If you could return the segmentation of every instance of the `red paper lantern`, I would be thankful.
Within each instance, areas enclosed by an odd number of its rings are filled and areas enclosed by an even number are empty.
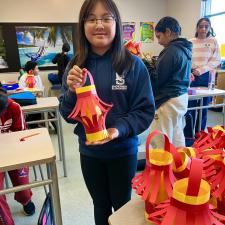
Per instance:
[[[26,86],[28,89],[32,89],[35,88],[35,84],[36,84],[35,78],[32,70],[30,70],[27,75],[26,80],[25,79]]]
[[[192,159],[191,169],[190,171],[189,178],[182,179],[175,182],[173,188],[173,194],[169,201],[164,202],[156,207],[156,212],[149,215],[149,219],[159,225],[219,225],[223,225],[225,221],[225,217],[213,211],[209,204],[210,194],[210,186],[207,181],[202,179],[203,165],[203,161],[199,159]]]
[[[176,179],[175,178],[172,171],[172,167],[173,157],[170,151],[171,144],[170,143],[168,137],[159,131],[154,131],[147,137],[146,146],[146,166],[143,172],[134,177],[132,181],[132,187],[138,195],[140,195],[145,202],[145,208],[146,214],[151,213],[154,209],[156,205],[168,199],[172,194],[172,186]],[[149,149],[150,142],[154,136],[158,135],[159,134],[164,135],[165,144],[164,149]]]
[[[104,103],[98,96],[96,90],[94,83],[93,78],[90,72],[86,70],[85,71],[86,75],[88,75],[91,83],[92,84],[87,86],[81,87],[77,87],[75,91],[76,91],[77,99],[76,104],[73,110],[69,116],[68,117],[68,118],[76,120],[80,122],[81,122],[85,129],[86,137],[87,141],[92,142],[102,140],[108,137],[108,133],[105,126],[105,119],[107,114],[112,107],[112,106],[113,105]]]

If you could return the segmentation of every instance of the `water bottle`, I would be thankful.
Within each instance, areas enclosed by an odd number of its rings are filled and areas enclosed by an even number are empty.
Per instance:
[[[216,72],[213,68],[213,70],[209,71],[209,76],[208,89],[210,90],[214,90],[215,88],[215,76]]]

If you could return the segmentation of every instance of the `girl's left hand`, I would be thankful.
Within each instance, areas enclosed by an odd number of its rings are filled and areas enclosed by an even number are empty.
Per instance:
[[[119,131],[115,128],[109,128],[108,130],[107,128],[108,136],[106,139],[100,141],[90,142],[86,141],[86,145],[101,145],[106,143],[118,137],[119,135]]]

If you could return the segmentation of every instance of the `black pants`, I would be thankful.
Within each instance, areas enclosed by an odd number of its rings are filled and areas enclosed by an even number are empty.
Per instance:
[[[108,225],[108,218],[112,213],[112,207],[116,211],[131,199],[131,181],[135,174],[137,165],[137,154],[124,157],[113,159],[99,159],[91,157],[85,156],[81,154],[80,158],[81,162],[81,167],[84,179],[89,192],[93,200],[94,208],[95,225]]]

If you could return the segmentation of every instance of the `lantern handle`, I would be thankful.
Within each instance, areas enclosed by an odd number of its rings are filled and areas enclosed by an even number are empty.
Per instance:
[[[88,75],[91,85],[94,85],[94,82],[92,74],[89,72],[91,71],[89,71],[85,68],[84,68],[82,73],[83,73],[84,76]]]
[[[148,135],[146,142],[146,159],[149,160],[149,146],[151,141],[154,136],[155,138],[155,136],[160,134],[164,136],[164,149],[172,154],[174,159],[175,164],[177,168],[181,166],[182,165],[182,161],[181,156],[178,152],[174,145],[171,142],[170,144],[169,138],[165,134],[158,130],[156,130],[152,132]]]
[[[164,149],[169,152],[170,152],[171,146],[171,144],[168,138],[165,134],[158,130],[156,130],[152,132],[148,135],[146,142],[146,159],[149,160],[149,146],[151,141],[154,136],[155,138],[155,136],[160,134],[164,136]]]
[[[203,170],[203,161],[201,159],[193,158],[191,164],[191,166],[188,180],[188,184],[187,188],[186,195],[191,196],[198,196],[199,191],[200,187],[201,181]]]

